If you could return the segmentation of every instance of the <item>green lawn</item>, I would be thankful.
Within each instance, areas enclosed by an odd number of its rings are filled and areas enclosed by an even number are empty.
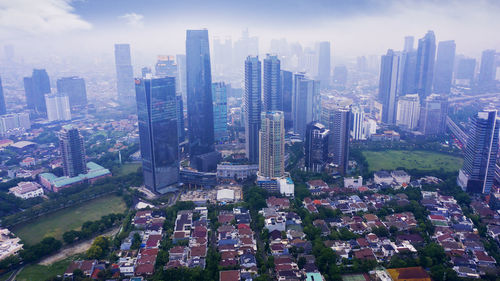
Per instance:
[[[37,264],[33,265],[29,265],[24,268],[16,277],[16,281],[43,281],[63,274],[73,259],[72,257],[59,261],[47,266]]]
[[[43,238],[51,236],[61,240],[64,232],[74,229],[78,230],[84,222],[98,220],[103,216],[112,213],[121,213],[126,210],[126,206],[122,198],[115,195],[109,195],[92,200],[72,207],[66,208],[21,224],[13,228],[13,232],[30,245],[42,240]]]
[[[116,167],[116,172],[112,173],[116,176],[128,175],[127,174],[138,172],[137,171],[137,169],[141,167],[142,164],[140,163],[126,163],[121,166],[117,168]]]
[[[457,171],[462,167],[463,161],[462,157],[458,157],[440,153],[427,151],[415,151],[393,150],[388,150],[384,151],[364,151],[362,152],[368,163],[369,167],[369,172],[372,172],[382,170],[393,170],[399,167],[402,167],[406,169],[416,169],[425,171],[428,170],[438,170],[442,167],[445,172],[453,172]]]

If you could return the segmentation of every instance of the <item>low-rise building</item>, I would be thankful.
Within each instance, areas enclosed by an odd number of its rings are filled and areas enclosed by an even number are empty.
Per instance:
[[[24,199],[27,199],[36,197],[44,195],[42,186],[35,182],[19,182],[18,185],[9,189],[9,192],[17,197]]]

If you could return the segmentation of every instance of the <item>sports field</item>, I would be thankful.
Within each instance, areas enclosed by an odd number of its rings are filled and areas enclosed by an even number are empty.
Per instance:
[[[436,152],[426,151],[387,150],[385,151],[364,151],[362,152],[369,166],[369,172],[372,172],[382,170],[393,170],[399,167],[410,170],[414,169],[426,171],[443,169],[446,172],[453,172],[458,171],[462,166],[464,160],[460,157],[453,156]]]
[[[69,230],[78,230],[84,222],[98,220],[103,216],[112,213],[122,213],[126,210],[126,206],[122,198],[114,195],[107,195],[102,197],[71,207],[60,210],[55,212],[18,225],[11,230],[28,244],[34,244],[42,240],[43,238],[51,236],[57,239],[62,240],[63,233]]]

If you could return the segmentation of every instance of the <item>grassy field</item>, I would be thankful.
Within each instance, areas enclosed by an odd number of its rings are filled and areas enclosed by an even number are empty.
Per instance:
[[[114,171],[113,175],[119,176],[126,175],[130,173],[134,173],[138,171],[136,170],[141,167],[142,164],[140,163],[125,163]]]
[[[126,206],[121,197],[112,195],[99,198],[71,207],[63,209],[27,222],[14,227],[13,232],[29,244],[33,244],[42,240],[43,238],[51,236],[61,240],[64,232],[74,229],[78,230],[84,222],[98,220],[103,216],[112,213],[121,213],[126,210]]]
[[[402,167],[406,169],[416,169],[425,171],[428,170],[438,170],[442,167],[445,172],[454,172],[459,170],[462,166],[463,160],[462,158],[440,153],[427,151],[414,151],[392,150],[388,150],[384,151],[363,151],[363,154],[367,161],[369,166],[369,172],[384,170],[393,170],[399,167]]]
[[[16,277],[16,281],[43,281],[63,274],[73,259],[72,257],[56,262],[48,266],[40,265],[39,264],[31,265],[26,266]]]

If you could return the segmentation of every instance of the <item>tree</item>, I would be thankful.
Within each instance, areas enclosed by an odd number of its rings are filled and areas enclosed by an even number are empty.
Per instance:
[[[103,255],[103,249],[99,246],[95,245],[92,245],[87,251],[86,256],[87,254],[87,258],[92,259],[100,259]]]
[[[307,261],[305,257],[301,256],[298,260],[297,264],[299,268],[299,269],[303,269]]]

